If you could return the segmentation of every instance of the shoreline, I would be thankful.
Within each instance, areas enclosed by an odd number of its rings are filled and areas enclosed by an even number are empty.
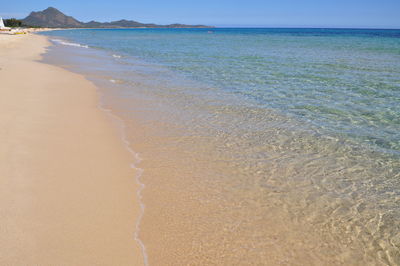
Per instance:
[[[2,82],[0,105],[0,136],[3,142],[0,152],[2,159],[0,164],[1,184],[2,215],[0,221],[2,228],[0,262],[5,265],[29,264],[34,265],[140,265],[147,263],[143,244],[138,237],[137,229],[142,215],[142,206],[140,202],[140,192],[143,187],[138,178],[141,171],[132,165],[131,152],[119,137],[117,131],[112,125],[111,118],[106,116],[111,113],[100,106],[99,95],[96,87],[82,76],[58,67],[39,62],[41,55],[50,44],[47,37],[34,34],[20,36],[0,36],[0,45],[2,49],[0,60],[0,75]]]
[[[167,46],[157,43],[165,36],[161,32],[131,33],[133,41],[125,43],[126,35],[102,33],[92,39],[71,32],[47,34],[65,40],[52,47],[44,61],[83,75],[97,86],[103,95],[102,104],[124,121],[126,136],[133,150],[145,159],[139,164],[145,171],[141,177],[146,186],[142,196],[147,208],[140,227],[140,236],[146,244],[151,264],[209,264],[234,265],[243,263],[258,264],[300,263],[305,264],[335,264],[383,261],[395,261],[397,254],[389,245],[382,247],[388,255],[376,258],[378,250],[367,243],[385,242],[391,239],[370,234],[369,228],[361,228],[357,235],[344,230],[349,227],[345,217],[358,215],[352,224],[356,227],[366,221],[377,222],[369,218],[380,212],[374,200],[379,200],[385,207],[388,197],[358,182],[361,177],[359,172],[353,172],[354,166],[363,167],[368,182],[381,182],[374,175],[376,168],[384,174],[386,170],[395,169],[396,160],[392,167],[378,166],[375,154],[369,153],[368,146],[360,150],[348,138],[335,138],[335,134],[318,128],[286,115],[278,109],[253,107],[243,98],[230,97],[229,93],[224,94],[216,88],[208,94],[207,87],[188,85],[167,67],[154,65],[143,56],[135,57],[144,51],[160,53],[159,61],[163,61],[162,53],[169,54],[168,62],[177,62],[176,67],[186,66],[194,58],[175,56]],[[235,63],[237,56],[236,47],[226,43],[227,53]],[[379,233],[390,235],[397,225],[393,224]],[[360,203],[372,212],[360,214],[357,208]],[[140,43],[139,39],[150,35],[154,41]],[[251,69],[253,60],[239,59]],[[381,193],[391,186],[389,182],[379,188]],[[201,50],[207,57],[199,57],[209,62],[211,54]],[[136,48],[124,54],[128,44]],[[350,179],[353,183],[350,192],[346,185]],[[178,41],[184,38],[177,37],[167,42]],[[238,34],[232,34],[232,41],[237,40]],[[188,47],[198,47],[199,40]],[[386,216],[385,223],[390,223],[390,216]],[[224,69],[216,67],[215,71],[227,69],[223,63]],[[204,37],[205,44],[213,44]],[[288,60],[277,60],[278,65]],[[286,81],[286,75],[277,80]],[[297,65],[291,65],[291,69],[298,69]],[[289,44],[285,49],[293,49]],[[309,92],[302,91],[305,97]],[[345,241],[351,245],[342,245]]]
[[[134,178],[136,182],[138,187],[136,191],[137,200],[140,208],[140,211],[136,219],[135,226],[134,238],[140,247],[143,260],[145,266],[149,265],[148,260],[148,256],[145,245],[139,236],[140,229],[140,225],[144,214],[145,206],[142,200],[142,192],[146,185],[141,182],[141,177],[145,169],[140,168],[137,166],[142,160],[139,154],[130,147],[130,143],[126,136],[125,128],[126,128],[124,121],[119,117],[113,113],[111,109],[108,109],[102,106],[101,98],[104,96],[96,86],[96,92],[99,99],[98,102],[98,109],[106,114],[110,119],[113,124],[119,124],[115,125],[114,129],[119,129],[119,136],[126,150],[131,156],[133,158],[133,162],[130,163],[130,167],[135,171]]]
[[[187,85],[177,77],[156,72],[161,69],[133,56],[141,52],[123,54],[123,50],[108,50],[107,47],[124,48],[117,45],[122,39],[108,40],[102,45],[105,51],[89,45],[109,36],[103,33],[94,40],[82,38],[72,32],[48,34],[60,39],[49,39],[55,43],[39,61],[76,74],[95,85],[97,108],[111,116],[114,129],[119,129],[116,139],[130,152],[131,178],[137,182],[135,189],[125,195],[137,198],[136,224],[130,223],[130,229],[137,228],[131,236],[137,241],[136,248],[142,250],[144,263],[147,264],[147,251],[152,265],[225,264],[309,264],[396,263],[399,251],[390,243],[396,243],[398,223],[394,219],[399,216],[387,192],[398,186],[394,174],[399,164],[398,159],[373,152],[370,146],[358,144],[351,138],[339,137],[334,133],[297,120],[274,109],[251,107],[248,102],[221,92],[209,94],[200,87]],[[382,223],[388,226],[372,232],[371,227]],[[236,49],[227,43],[226,48],[236,56]],[[131,45],[137,48],[142,47],[136,39]],[[155,46],[152,51],[165,51],[163,47]],[[251,61],[240,60],[252,67]],[[79,100],[83,92],[75,92]],[[348,217],[356,217],[349,224]],[[305,96],[309,95],[307,91],[301,91]],[[363,58],[364,53],[355,53]],[[290,69],[299,69],[295,64]],[[285,76],[277,80],[286,80]],[[361,227],[367,223],[370,227]],[[153,31],[154,36],[161,36]],[[285,106],[291,102],[283,102]]]

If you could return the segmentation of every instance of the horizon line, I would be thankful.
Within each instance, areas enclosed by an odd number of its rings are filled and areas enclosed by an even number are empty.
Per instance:
[[[363,29],[390,30],[400,30],[400,26],[398,27],[385,27],[365,26],[252,26],[242,25],[244,26],[236,25],[231,26],[229,25],[210,25],[216,28],[265,28],[276,29],[280,28],[285,29]]]

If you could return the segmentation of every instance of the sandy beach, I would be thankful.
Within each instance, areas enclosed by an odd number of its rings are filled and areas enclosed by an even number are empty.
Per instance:
[[[138,187],[135,178],[135,170],[130,167],[133,159],[121,140],[118,130],[112,124],[111,118],[98,107],[98,97],[95,86],[83,77],[60,68],[39,62],[41,55],[49,44],[46,37],[30,34],[17,36],[0,35],[0,203],[0,265],[143,265],[143,258],[139,243],[135,239],[134,234],[137,220],[140,214],[140,206],[136,194]]]

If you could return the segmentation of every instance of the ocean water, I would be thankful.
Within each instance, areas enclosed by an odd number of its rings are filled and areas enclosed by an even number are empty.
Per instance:
[[[138,166],[144,170],[140,180],[146,186],[142,193],[145,210],[138,235],[146,247],[150,264],[161,265],[342,265],[400,265],[400,30],[304,29],[218,29],[139,29],[69,30],[46,32],[54,44],[45,56],[46,61],[84,74],[100,88],[102,105],[124,121],[127,140],[134,151],[139,153],[142,160]]]

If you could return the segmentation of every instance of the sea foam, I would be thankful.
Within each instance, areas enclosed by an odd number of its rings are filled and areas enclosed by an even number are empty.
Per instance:
[[[59,39],[52,39],[50,40],[58,44],[69,46],[78,47],[85,48],[89,48],[89,46],[87,45],[78,44],[78,43],[69,42]]]

